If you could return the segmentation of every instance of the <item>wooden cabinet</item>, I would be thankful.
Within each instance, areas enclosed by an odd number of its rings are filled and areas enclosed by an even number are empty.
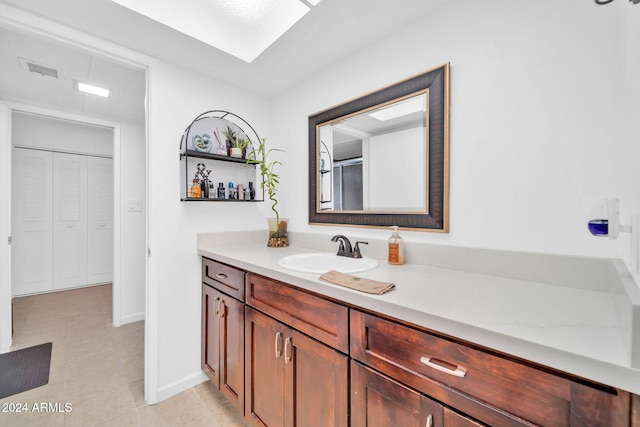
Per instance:
[[[573,426],[640,427],[640,398],[629,393],[545,367],[374,313],[346,305],[312,292],[212,260],[203,258],[202,270],[203,292],[203,370],[254,427],[382,427]]]
[[[285,284],[249,272],[246,279],[246,302],[248,306],[246,310],[246,360],[245,364],[247,396],[245,410],[246,417],[256,426],[279,427],[315,427],[348,426],[348,356],[338,350],[348,351],[348,309],[344,306]]]
[[[486,424],[494,426],[549,425],[558,426],[627,426],[629,422],[630,397],[628,393],[579,379],[566,376],[481,350],[357,310],[352,310],[350,315],[351,331],[351,357],[440,402]]]
[[[218,290],[206,283],[202,283],[202,369],[211,381],[238,410],[243,414],[245,397],[244,386],[244,303]],[[227,269],[231,267],[208,260],[203,260],[203,272],[207,270],[206,267]],[[214,281],[210,281],[213,285],[224,289],[227,285]],[[236,277],[243,281],[244,273],[237,269],[236,272],[242,273]]]
[[[228,265],[205,258],[202,259],[202,282],[211,286],[239,300],[244,302],[245,298],[245,272]]]
[[[351,365],[351,427],[388,427],[392,426],[415,427],[476,427],[484,425],[462,415],[423,395],[357,362],[352,360]]]
[[[351,427],[382,427],[393,426],[416,427],[443,427],[443,409],[442,405],[393,380],[374,371],[357,362],[351,361]]]
[[[246,303],[292,327],[320,341],[345,353],[349,352],[349,333],[348,308],[342,305],[277,281],[261,276],[249,273],[247,277]]]
[[[252,425],[271,427],[313,427],[348,426],[348,357],[292,328],[254,309],[246,307],[246,360],[245,365],[247,394],[246,399],[245,415]]]
[[[483,425],[455,412],[448,408],[444,408],[444,427],[482,427]]]

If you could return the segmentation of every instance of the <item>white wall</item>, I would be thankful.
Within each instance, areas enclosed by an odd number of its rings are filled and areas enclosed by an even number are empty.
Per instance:
[[[632,209],[639,209],[637,150],[632,144],[630,125],[621,119],[623,59],[620,29],[622,16],[634,12],[632,33],[637,34],[639,7],[620,1],[606,7],[584,0],[513,1],[509,0],[451,0],[428,16],[406,23],[405,30],[375,42],[285,93],[275,100],[273,132],[279,144],[287,151],[286,171],[282,173],[283,209],[292,219],[290,229],[298,231],[334,231],[329,228],[306,225],[307,207],[303,194],[307,194],[307,162],[293,160],[306,158],[307,116],[316,112],[446,63],[451,63],[451,88],[450,233],[404,232],[405,240],[521,251],[608,257],[620,255],[627,247],[610,240],[591,237],[585,223],[600,212],[600,197],[611,195],[620,197],[623,223]],[[358,236],[386,237],[390,231],[357,229]],[[636,77],[640,64],[636,53],[630,69]]]
[[[201,282],[201,262],[197,252],[196,234],[203,232],[266,228],[266,203],[236,202],[180,202],[179,146],[182,133],[196,116],[211,109],[229,110],[249,122],[261,137],[271,138],[267,104],[265,100],[193,72],[164,63],[160,63],[151,68],[150,79],[149,191],[150,203],[149,235],[151,255],[149,271],[148,318],[158,324],[150,324],[151,344],[147,350],[151,357],[147,366],[159,376],[156,387],[150,377],[148,398],[152,403],[170,396],[204,380],[204,376],[200,368]],[[157,338],[157,349],[152,346]]]
[[[426,212],[426,186],[425,165],[427,158],[425,148],[426,135],[424,126],[412,128],[370,137],[366,143],[364,162],[368,163],[364,179],[367,183],[362,186],[368,193],[369,206],[365,205],[368,209],[384,211],[403,210]]]
[[[122,121],[120,125],[120,209],[121,231],[120,270],[120,325],[144,319],[145,310],[146,222],[147,207],[145,206],[146,186],[145,129],[142,123]],[[141,211],[129,211],[131,201],[141,201]]]
[[[67,120],[26,113],[16,112],[12,116],[12,144],[16,146],[68,152],[73,153],[106,156],[112,157],[113,153],[113,128],[93,125]]]
[[[640,6],[620,5],[619,9],[620,17],[622,22],[621,41],[624,51],[624,65],[622,69],[624,73],[622,81],[624,101],[623,106],[624,110],[621,117],[623,121],[621,138],[626,144],[625,149],[619,155],[628,158],[627,163],[636,162],[636,166],[625,168],[622,179],[626,194],[635,196],[635,200],[631,200],[621,207],[622,215],[622,221],[626,222],[629,214],[633,212],[640,212],[640,167],[637,166],[640,162],[640,80],[638,76],[640,69]],[[628,235],[622,234],[620,244],[622,248],[628,247],[629,242]],[[640,284],[640,276],[636,271],[635,279]],[[625,255],[625,259],[628,263],[632,263]]]

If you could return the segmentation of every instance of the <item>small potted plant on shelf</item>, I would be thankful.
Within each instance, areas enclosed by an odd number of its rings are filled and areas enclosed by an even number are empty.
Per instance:
[[[237,135],[237,132],[233,130],[230,126],[227,125],[226,129],[224,132],[224,134],[226,142],[226,147],[225,147],[227,151],[230,151],[232,144],[235,139]]]
[[[237,158],[242,158],[245,148],[249,145],[250,141],[241,137],[237,134],[231,141],[230,156]]]
[[[276,207],[278,203],[276,195],[279,182],[279,175],[274,170],[277,165],[282,165],[281,161],[268,159],[269,154],[274,151],[283,151],[278,149],[267,149],[266,144],[266,138],[262,138],[260,143],[253,151],[251,156],[247,155],[246,163],[259,166],[262,178],[261,187],[265,190],[271,202],[271,210],[275,213],[275,218],[268,218],[269,232],[267,246],[274,247],[283,247],[288,246],[288,237],[287,232],[288,218],[281,218]]]

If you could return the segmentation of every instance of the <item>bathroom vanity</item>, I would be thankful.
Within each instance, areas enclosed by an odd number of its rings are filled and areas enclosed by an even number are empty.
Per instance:
[[[275,250],[236,236],[232,245],[225,233],[199,238],[199,253],[202,257],[202,368],[211,380],[245,417],[254,426],[479,426],[640,426],[640,372],[609,354],[620,349],[605,337],[594,334],[585,339],[595,346],[606,346],[601,353],[580,354],[580,337],[560,335],[546,342],[526,330],[548,328],[544,336],[558,334],[548,323],[559,316],[540,307],[538,325],[517,326],[532,320],[515,301],[528,295],[527,305],[534,305],[555,292],[556,296],[547,309],[554,310],[570,301],[586,307],[583,313],[589,317],[589,304],[603,298],[592,290],[572,289],[501,277],[413,265],[392,268],[385,265],[357,275],[380,280],[394,280],[397,289],[385,295],[371,295],[321,282],[317,274],[297,273],[283,269],[276,264],[281,257],[310,249],[294,246]],[[566,307],[576,323],[581,311]],[[500,327],[492,323],[501,318],[508,319]],[[601,311],[609,311],[614,305],[601,304]],[[594,330],[603,325],[591,324]]]

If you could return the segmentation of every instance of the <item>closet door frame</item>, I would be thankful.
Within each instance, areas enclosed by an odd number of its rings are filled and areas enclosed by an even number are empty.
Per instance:
[[[117,327],[123,324],[121,316],[121,267],[120,263],[121,249],[121,240],[120,233],[121,227],[120,218],[118,214],[121,210],[121,184],[120,180],[121,162],[121,140],[120,123],[56,110],[12,102],[0,101],[1,124],[0,133],[0,149],[3,155],[0,156],[6,163],[5,176],[0,182],[0,192],[7,204],[1,204],[0,209],[6,222],[3,226],[6,236],[11,236],[11,152],[12,148],[11,139],[11,117],[13,112],[20,113],[27,113],[107,127],[113,129],[113,153],[114,223],[114,248],[112,294],[113,307],[112,312],[113,326]],[[0,313],[4,314],[0,322],[0,354],[11,350],[11,334],[12,323],[11,314],[11,300],[14,295],[11,283],[11,246],[7,245],[7,267],[1,277],[0,289]],[[147,236],[144,241],[149,241]]]

